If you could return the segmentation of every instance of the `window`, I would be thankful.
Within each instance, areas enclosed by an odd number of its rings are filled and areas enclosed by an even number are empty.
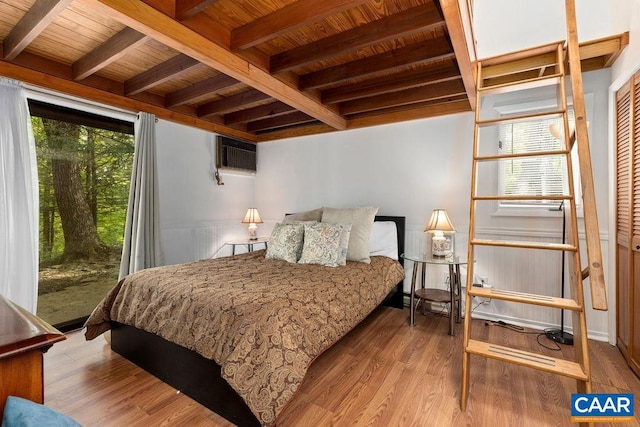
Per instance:
[[[40,195],[40,257],[38,301],[38,317],[64,330],[82,323],[110,288],[117,284],[134,148],[133,123],[31,99],[29,103],[36,146]]]
[[[563,155],[551,156],[529,156],[499,161],[498,174],[499,195],[534,195],[539,196],[568,194],[567,174],[566,161]],[[561,150],[563,144],[561,140],[552,134],[552,125],[562,132],[562,117],[552,117],[531,121],[500,124],[498,130],[498,150],[500,154],[519,154],[546,151]],[[558,206],[559,202],[555,200],[528,200],[524,201],[502,200],[499,205],[499,209],[504,208],[515,213],[517,207],[523,210],[546,210]],[[576,206],[579,206],[581,202],[577,153],[577,145],[573,145],[572,154],[572,167],[574,174],[574,190],[576,194]],[[574,116],[573,111],[570,107],[569,116],[569,127],[573,128]]]

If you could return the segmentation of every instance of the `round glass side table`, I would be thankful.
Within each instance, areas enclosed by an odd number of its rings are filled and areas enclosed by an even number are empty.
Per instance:
[[[413,268],[411,284],[410,309],[410,322],[411,326],[415,326],[415,312],[418,300],[446,303],[450,304],[450,313],[449,311],[450,322],[449,335],[455,335],[454,322],[460,323],[461,319],[461,279],[460,266],[467,264],[466,258],[457,256],[447,257],[440,257],[422,256],[414,254],[403,254],[400,256],[405,260],[413,262]],[[427,265],[441,265],[448,266],[449,272],[449,280],[450,284],[448,290],[425,287],[425,273]],[[416,284],[420,268],[421,287],[416,290]]]

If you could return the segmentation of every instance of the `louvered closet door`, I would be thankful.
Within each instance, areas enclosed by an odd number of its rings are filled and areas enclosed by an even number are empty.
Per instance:
[[[616,267],[617,317],[617,344],[625,358],[635,373],[640,375],[640,71],[616,93]]]
[[[633,344],[633,348],[631,360],[631,365],[633,370],[640,375],[640,256],[640,72],[634,76],[632,94],[632,137],[631,141],[632,157],[632,164],[631,205],[632,209],[631,218],[630,264],[629,268],[630,282],[634,293],[632,311],[634,320],[632,328]]]
[[[631,167],[631,83],[629,82],[616,93],[616,213],[616,258],[617,262],[616,277],[617,327],[617,345],[628,362],[631,358],[632,314],[632,304],[633,296],[629,274],[630,270],[630,258],[629,247],[630,235]]]

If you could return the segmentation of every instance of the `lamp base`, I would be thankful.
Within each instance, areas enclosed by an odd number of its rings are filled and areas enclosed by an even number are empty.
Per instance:
[[[255,240],[257,240],[257,225],[254,223],[250,223],[248,227],[248,237],[250,241]]]
[[[572,346],[574,342],[573,335],[567,332],[557,329],[553,330],[549,330],[545,332],[546,337],[555,342],[566,345],[570,345]]]

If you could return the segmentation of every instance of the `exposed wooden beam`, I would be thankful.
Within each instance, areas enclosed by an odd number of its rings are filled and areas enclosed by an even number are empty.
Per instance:
[[[202,11],[212,5],[218,2],[220,0],[175,0],[175,15],[178,20],[182,20],[186,18],[194,15]]]
[[[401,110],[397,110],[390,112],[385,111],[380,113],[351,119],[348,120],[348,129],[355,129],[421,119],[471,111],[469,104],[466,100],[454,100],[446,103],[424,105],[420,104],[411,105]],[[260,143],[295,137],[314,135],[325,133],[335,132],[335,129],[323,124],[312,124],[304,126],[298,126],[286,129],[279,129],[272,131],[261,133],[256,137]]]
[[[390,113],[382,113],[375,115],[351,119],[348,122],[348,128],[353,129],[366,127],[400,122],[427,118],[471,111],[469,104],[467,100],[460,100],[449,102],[422,106],[418,103],[414,108],[397,111]]]
[[[14,62],[0,61],[0,75],[11,78],[17,79],[26,83],[75,96],[88,100],[124,109],[132,112],[145,111],[155,114],[158,118],[218,133],[253,141],[257,138],[249,133],[207,120],[180,111],[170,110],[164,107],[160,97],[141,96],[137,99],[124,96],[124,83],[114,81],[95,75],[90,76],[81,82],[73,82],[71,66],[23,52]],[[35,67],[41,70],[47,69],[49,72],[35,71]]]
[[[460,74],[457,66],[453,59],[444,63],[440,63],[435,66],[402,72],[367,80],[361,83],[357,83],[324,91],[322,98],[324,103],[331,104],[393,92],[397,91],[460,78]]]
[[[345,102],[340,105],[340,112],[345,115],[402,105],[411,104],[435,99],[455,96],[465,94],[465,89],[462,80],[458,79],[440,84],[435,84],[417,88],[400,91],[382,95]]]
[[[483,59],[483,69],[482,73],[485,85],[495,85],[507,83],[522,79],[535,78],[542,75],[549,75],[558,72],[556,61],[558,44],[564,44],[563,40],[536,47],[533,53],[531,48]],[[608,55],[618,55],[628,42],[627,38],[628,34],[624,33],[606,38],[582,42],[579,46],[580,55],[583,72],[606,67]],[[565,70],[569,75],[568,64],[565,59]]]
[[[588,59],[596,57],[605,57],[604,66],[608,67],[612,65],[621,53],[624,48],[629,44],[629,32],[624,33],[595,40],[587,41],[580,44],[580,49],[579,49],[581,61],[583,63]]]
[[[583,73],[590,71],[604,69],[602,68],[607,68],[611,65],[607,65],[608,61],[607,56],[603,57],[599,57],[587,59],[581,61],[581,68]],[[566,73],[569,74],[571,73]]]
[[[223,90],[238,87],[244,84],[235,79],[224,74],[219,74],[182,89],[170,93],[166,95],[165,106],[170,107],[186,104],[193,104],[208,100],[217,92]]]
[[[198,107],[198,117],[205,117],[213,115],[220,115],[235,111],[252,106],[257,103],[262,102],[271,98],[270,96],[254,89],[249,89],[249,90],[227,97],[204,104]]]
[[[37,0],[28,11],[3,40],[3,57],[7,60],[12,60],[26,48],[73,0]]]
[[[304,125],[283,129],[278,129],[261,133],[257,135],[258,141],[256,142],[264,143],[262,142],[276,141],[281,139],[305,136],[336,132],[335,129],[320,123],[314,123],[312,124]]]
[[[304,90],[326,87],[328,85],[334,85],[355,78],[360,78],[376,74],[407,68],[412,65],[422,64],[455,57],[447,40],[443,37],[432,41],[412,45],[336,66],[299,76],[299,89]]]
[[[149,36],[171,48],[200,61],[206,65],[232,77],[317,119],[338,129],[344,129],[347,121],[331,108],[324,105],[318,100],[298,91],[296,87],[291,86],[272,76],[267,72],[198,33],[163,13],[144,3],[125,0],[76,0],[103,15],[116,20]]]
[[[427,107],[440,106],[453,102],[464,101],[466,100],[466,94],[462,94],[454,95],[415,103],[398,105],[360,113],[349,115],[347,119],[352,120],[373,116],[379,116],[408,111],[413,111],[417,109],[422,109]]]
[[[72,66],[74,80],[81,80],[116,61],[146,41],[148,37],[130,28],[126,27],[109,39],[104,43],[75,62]]]
[[[301,112],[292,113],[271,118],[259,120],[248,123],[247,127],[247,131],[252,132],[258,132],[270,129],[273,129],[302,124],[316,121],[315,119]]]
[[[624,49],[629,43],[629,32],[626,32],[618,36],[621,38],[621,47],[619,51],[610,54],[606,56],[607,60],[605,62],[605,67],[611,67],[613,64],[618,58]]]
[[[537,70],[543,68],[552,67],[557,64],[557,56],[556,52],[552,52],[521,59],[502,64],[488,65],[485,67],[483,62],[482,75],[483,79],[487,79],[524,72],[532,70]]]
[[[272,57],[270,69],[272,73],[278,73],[336,56],[352,52],[369,46],[412,34],[419,31],[424,31],[438,27],[444,27],[445,23],[443,17],[433,3],[429,3],[359,26],[347,31],[283,52]]]
[[[274,117],[295,111],[295,109],[279,101],[235,112],[225,115],[224,120],[225,125],[231,125],[241,123],[247,123],[247,122],[270,117]]]
[[[447,28],[454,50],[471,109],[475,109],[476,101],[476,71],[475,42],[471,25],[471,19],[468,8],[461,9],[459,0],[440,0],[440,4],[442,9]],[[474,52],[472,57],[469,51]]]
[[[248,48],[275,38],[289,31],[293,31],[310,23],[319,21],[324,18],[358,6],[369,0],[298,0],[270,14],[255,20],[236,29],[231,32],[231,49],[235,50]]]
[[[195,67],[200,65],[199,61],[182,54],[180,54],[156,66],[125,81],[125,95],[133,95],[142,92],[176,77],[185,72]]]

